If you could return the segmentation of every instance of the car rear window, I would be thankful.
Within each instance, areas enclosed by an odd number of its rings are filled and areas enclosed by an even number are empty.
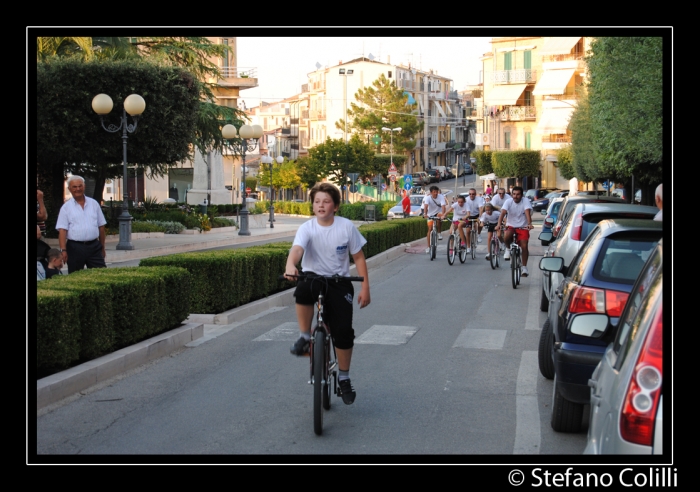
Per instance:
[[[588,214],[583,216],[581,236],[583,238],[587,237],[588,235],[599,222],[606,219],[618,218],[641,219],[645,219],[650,220],[654,218],[654,214],[633,212],[622,212],[618,213]]]
[[[555,202],[552,206],[550,213],[552,215],[556,215],[558,212],[563,202]]]
[[[647,234],[631,236],[627,234],[618,234],[606,238],[595,263],[593,274],[594,278],[602,281],[628,284],[630,285],[634,283],[650,254],[660,238],[660,234]]]

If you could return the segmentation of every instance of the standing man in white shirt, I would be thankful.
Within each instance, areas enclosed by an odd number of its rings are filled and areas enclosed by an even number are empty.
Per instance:
[[[72,197],[64,203],[60,210],[56,225],[59,232],[59,244],[63,261],[67,264],[69,273],[85,268],[105,268],[106,251],[105,246],[106,237],[105,228],[106,222],[100,206],[95,200],[85,195],[85,180],[80,176],[73,175],[68,178],[67,185]]]
[[[523,189],[520,185],[512,188],[512,194],[511,198],[507,199],[501,209],[502,212],[507,212],[505,238],[506,249],[504,255],[506,261],[510,261],[510,252],[509,248],[513,240],[514,235],[522,251],[522,276],[526,278],[529,274],[527,267],[529,252],[528,248],[529,232],[533,227],[531,214],[532,208],[529,199],[523,196]],[[501,213],[498,222],[497,228],[500,228],[505,214]]]
[[[439,214],[445,214],[447,205],[444,195],[439,193],[439,188],[434,185],[430,187],[430,193],[424,197],[422,204],[424,211],[424,216],[427,220],[430,216],[435,216]],[[432,220],[428,220],[428,226],[427,239],[428,247],[426,250],[426,254],[430,254],[430,235],[432,230],[433,224]],[[436,218],[437,222],[438,238],[442,240],[441,229],[441,220]]]

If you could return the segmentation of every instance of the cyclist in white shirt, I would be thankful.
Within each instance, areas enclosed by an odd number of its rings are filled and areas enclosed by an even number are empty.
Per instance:
[[[468,211],[465,203],[466,199],[464,196],[458,196],[455,202],[450,205],[442,216],[446,216],[451,209],[453,211],[452,224],[451,223],[450,234],[457,226],[463,248],[466,243],[466,239],[464,229],[466,225],[465,221]]]
[[[482,197],[478,196],[475,189],[471,188],[468,193],[469,196],[465,202],[468,209],[468,215],[467,219],[478,219],[480,215],[484,202]],[[472,247],[476,248],[477,245],[470,244],[471,222],[467,221],[466,226],[467,248],[467,253],[470,253]],[[480,235],[483,227],[478,223],[478,235],[477,242],[481,242],[481,238]]]
[[[430,193],[424,197],[422,204],[424,211],[424,217],[427,219],[432,216],[440,214],[444,215],[447,205],[444,195],[439,193],[439,188],[434,185],[430,187]],[[430,254],[430,235],[432,230],[433,224],[432,220],[428,220],[428,228],[427,237],[428,247],[426,250],[426,254]],[[437,219],[438,238],[442,240],[441,229],[441,220]]]
[[[482,226],[486,226],[488,231],[487,240],[487,245],[491,245],[492,236],[500,215],[500,211],[495,210],[492,204],[488,200],[484,205],[482,214],[480,220]],[[485,257],[486,260],[490,260],[490,250]]]
[[[531,214],[532,208],[529,199],[523,196],[523,188],[520,186],[515,186],[512,190],[512,197],[506,200],[501,211],[507,213],[505,237],[506,249],[504,255],[506,261],[510,261],[510,253],[509,248],[514,236],[522,250],[522,276],[526,278],[529,274],[527,269],[529,232],[533,227]],[[497,227],[500,227],[503,221],[504,213],[499,218]],[[528,229],[520,229],[525,227]]]
[[[495,210],[500,210],[507,198],[505,194],[505,188],[499,187],[496,191],[491,199],[491,202]]]

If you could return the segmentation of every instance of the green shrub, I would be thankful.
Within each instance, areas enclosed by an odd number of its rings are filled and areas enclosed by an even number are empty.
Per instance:
[[[227,227],[235,226],[236,224],[235,219],[221,216],[211,218],[212,228]]]
[[[143,222],[150,223],[162,228],[165,234],[179,234],[187,228],[183,224],[179,222],[167,221],[168,222],[162,221],[149,220]]]
[[[80,296],[79,292],[42,290],[38,288],[37,293],[37,354],[37,377],[43,377],[71,366],[79,360],[81,327],[80,322]],[[37,286],[51,283],[47,281],[37,282]]]
[[[161,232],[165,232],[166,228],[157,224],[152,221],[133,221],[131,229],[133,233],[140,233]]]

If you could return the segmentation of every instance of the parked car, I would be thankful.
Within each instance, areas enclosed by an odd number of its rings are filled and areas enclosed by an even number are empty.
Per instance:
[[[410,195],[411,206],[411,210],[410,217],[418,217],[423,215],[422,202],[425,196],[426,195],[420,194],[415,195]],[[401,201],[399,201],[396,205],[388,210],[387,215],[387,220],[399,219],[400,218],[405,218]]]
[[[565,223],[555,241],[550,244],[545,256],[558,256],[564,258],[564,266],[568,266],[586,239],[597,223],[604,219],[615,218],[635,218],[652,220],[658,211],[657,207],[635,205],[615,202],[600,201],[596,200],[579,200],[566,219]],[[547,311],[549,302],[553,296],[553,291],[562,280],[563,276],[555,273],[550,275],[545,270],[543,277],[540,310]],[[546,233],[540,233],[540,239],[544,238]]]
[[[562,191],[555,188],[536,188],[534,189],[530,189],[526,190],[524,196],[529,199],[531,203],[544,197],[548,194],[555,191]]]
[[[663,454],[663,428],[663,346],[662,342],[663,322],[663,238],[657,244],[638,277],[621,315],[615,340],[608,345],[602,358],[589,380],[590,392],[590,414],[587,444],[583,454]]]
[[[614,196],[621,198],[626,202],[628,202],[629,194],[629,192],[624,188],[616,188],[612,190],[611,191],[611,195]],[[640,192],[639,188],[636,192]]]
[[[474,171],[471,165],[465,163],[464,166],[464,174],[470,175],[474,173]]]
[[[417,173],[412,173],[412,182],[413,186],[425,186],[429,184],[429,177],[426,172],[415,172]]]
[[[623,203],[625,202],[617,197],[613,197],[589,195],[573,195],[575,196],[568,195],[565,199],[552,231],[553,235],[553,238],[556,238],[561,228],[571,212],[571,211],[575,205],[582,201],[604,202]]]
[[[545,215],[542,227],[541,232],[551,232],[553,225],[557,221],[558,213],[562,204],[565,198],[562,197],[551,199],[551,201],[547,209],[540,212]],[[549,246],[549,241],[541,240],[541,246]]]
[[[440,175],[436,169],[430,169],[426,171],[429,177],[429,182],[432,183],[437,183],[441,181],[441,179]]]
[[[579,196],[608,196],[608,192],[605,190],[583,190],[581,191],[577,191],[576,195]]]
[[[567,268],[564,264],[564,258],[557,256],[545,257],[540,260],[540,269],[563,275],[564,279],[556,288],[542,332],[547,335],[539,340],[538,359],[541,366],[552,365],[554,374],[551,425],[556,432],[579,432],[582,424],[584,406],[590,402],[590,390],[587,382],[601,359],[608,343],[615,339],[619,318],[634,284],[645,262],[663,233],[662,222],[642,219],[605,219],[598,223]]]
[[[561,190],[556,190],[545,195],[545,196],[530,202],[533,208],[533,211],[540,211],[547,210],[551,199],[556,198],[568,196],[569,191]]]

